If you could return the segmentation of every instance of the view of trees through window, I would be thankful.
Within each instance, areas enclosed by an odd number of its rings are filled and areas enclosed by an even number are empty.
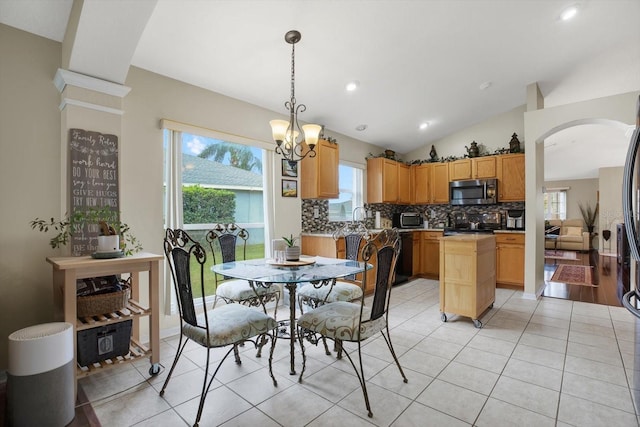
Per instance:
[[[179,145],[182,158],[182,185],[181,189],[183,228],[208,250],[209,246],[205,238],[206,233],[217,224],[235,223],[248,231],[250,237],[247,242],[246,255],[247,260],[265,257],[264,232],[263,182],[262,168],[263,154],[261,149],[217,139],[175,131],[174,136]],[[211,295],[215,292],[215,284],[213,274],[207,268],[206,294]],[[171,139],[165,134],[165,153],[171,153],[166,147]],[[242,259],[242,249],[238,248],[237,259]],[[216,261],[221,263],[221,255],[216,252]],[[172,160],[165,156],[168,162]],[[172,203],[168,200],[165,205]]]

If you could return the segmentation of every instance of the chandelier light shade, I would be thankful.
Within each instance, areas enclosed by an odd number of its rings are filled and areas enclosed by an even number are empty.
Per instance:
[[[285,107],[289,112],[289,120],[272,120],[269,122],[271,126],[273,138],[276,144],[275,150],[277,154],[281,154],[291,165],[308,156],[315,157],[315,147],[318,142],[322,126],[314,124],[307,124],[300,127],[298,121],[298,113],[306,110],[305,104],[297,104],[295,96],[295,44],[301,40],[301,33],[295,30],[290,30],[285,35],[285,41],[292,45],[291,64],[291,90],[290,99],[285,102]],[[309,149],[305,150],[301,144],[304,141]],[[300,140],[298,138],[302,136]]]

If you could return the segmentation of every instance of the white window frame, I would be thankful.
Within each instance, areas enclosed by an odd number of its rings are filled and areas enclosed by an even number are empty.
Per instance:
[[[364,208],[364,185],[365,165],[363,164],[341,160],[338,165],[349,167],[359,171],[353,178],[353,188],[358,189],[353,194],[352,203],[353,207],[352,212],[350,212],[348,218],[332,218],[329,216],[328,220],[331,222],[339,222],[353,219],[351,217],[353,210],[359,207]],[[329,200],[329,204],[331,204],[331,200]]]

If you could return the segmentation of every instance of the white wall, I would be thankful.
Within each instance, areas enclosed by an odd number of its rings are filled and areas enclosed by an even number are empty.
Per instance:
[[[616,241],[617,237],[616,230],[616,224],[624,222],[622,215],[622,189],[623,167],[599,168],[599,188],[600,204],[598,224],[598,232],[599,248],[601,253],[610,253],[614,254],[617,252]],[[611,231],[611,237],[607,243],[602,236],[602,231],[607,229]]]

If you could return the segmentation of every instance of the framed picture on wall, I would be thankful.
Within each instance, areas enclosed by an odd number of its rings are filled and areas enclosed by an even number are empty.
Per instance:
[[[297,180],[282,179],[282,197],[297,197]]]
[[[298,162],[293,163],[293,165],[287,160],[285,159],[281,159],[282,165],[282,176],[285,177],[298,177]]]

